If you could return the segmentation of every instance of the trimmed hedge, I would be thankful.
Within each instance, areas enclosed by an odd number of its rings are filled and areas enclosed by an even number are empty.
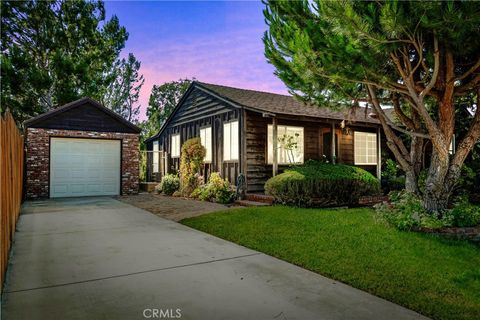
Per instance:
[[[283,173],[269,179],[265,185],[265,190],[266,194],[273,196],[279,203],[304,207],[317,207],[351,205],[357,205],[359,197],[369,195],[375,195],[379,193],[380,188],[378,179],[368,172],[362,169],[357,167],[339,164],[333,165],[310,160],[303,165],[290,168]]]

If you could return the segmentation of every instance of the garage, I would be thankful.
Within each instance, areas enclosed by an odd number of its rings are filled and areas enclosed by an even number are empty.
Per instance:
[[[25,122],[26,134],[26,197],[30,199],[95,196],[112,196],[138,193],[139,165],[139,137],[140,129],[94,100],[89,98],[83,98],[40,115]]]
[[[50,185],[51,190],[50,197],[70,197],[104,195],[120,195],[120,161],[121,157],[120,150],[120,140],[84,139],[62,138],[52,138],[50,144],[51,148]]]

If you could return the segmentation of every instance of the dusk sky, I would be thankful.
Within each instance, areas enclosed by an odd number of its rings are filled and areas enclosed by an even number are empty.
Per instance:
[[[123,51],[122,57],[132,52],[141,63],[141,72],[145,78],[145,83],[142,89],[140,100],[142,107],[141,118],[145,117],[145,112],[152,86],[181,78],[195,78],[200,81],[285,94],[287,90],[281,81],[273,74],[274,68],[265,60],[263,43],[261,39],[267,27],[262,12],[264,6],[260,1],[250,2],[214,2],[187,1],[171,2],[105,1],[107,16],[117,15],[121,23],[129,33],[129,38]]]

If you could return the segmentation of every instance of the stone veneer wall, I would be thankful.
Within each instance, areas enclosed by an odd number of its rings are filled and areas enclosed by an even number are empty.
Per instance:
[[[121,168],[122,172],[121,189],[123,195],[138,193],[139,185],[139,135],[130,133],[100,132],[51,129],[27,128],[26,137],[26,195],[27,199],[44,198],[49,198],[49,174],[50,137],[90,138],[107,139],[120,139],[122,144],[122,151]]]

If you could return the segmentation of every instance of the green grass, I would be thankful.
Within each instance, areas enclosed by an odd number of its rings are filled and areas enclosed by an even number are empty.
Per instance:
[[[315,209],[302,209],[277,206],[272,207],[236,209],[183,220],[183,224],[271,255],[384,298],[436,319],[480,319],[480,248],[463,241],[448,241],[429,235],[398,231],[375,222],[372,210],[363,208],[339,210]]]

